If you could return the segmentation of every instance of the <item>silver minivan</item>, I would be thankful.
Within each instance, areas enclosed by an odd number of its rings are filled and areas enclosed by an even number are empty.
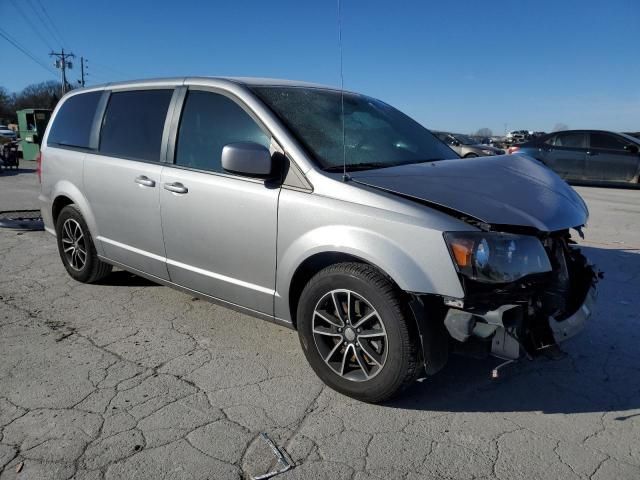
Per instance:
[[[244,312],[296,329],[309,364],[325,383],[344,394],[370,402],[384,401],[424,374],[431,375],[443,368],[450,354],[469,352],[509,359],[539,355],[580,330],[592,311],[597,275],[571,239],[571,228],[579,231],[589,217],[586,205],[573,189],[542,164],[522,155],[462,159],[421,125],[384,102],[363,95],[311,84],[262,79],[216,78],[177,78],[112,84],[72,91],[60,101],[43,137],[39,169],[42,213],[47,231],[56,236],[61,259],[70,276],[81,282],[99,282],[114,266]]]

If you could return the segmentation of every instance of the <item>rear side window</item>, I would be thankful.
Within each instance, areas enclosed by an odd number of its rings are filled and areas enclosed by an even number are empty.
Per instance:
[[[600,149],[616,150],[623,152],[625,151],[625,146],[630,142],[626,142],[619,138],[612,135],[605,134],[601,133],[591,133],[591,148]]]
[[[90,140],[91,130],[97,106],[103,92],[97,91],[72,96],[63,103],[55,118],[48,136],[47,145],[57,145],[86,148],[90,148]]]
[[[140,90],[136,91],[117,92],[111,94],[102,125],[100,145],[100,153],[105,155],[154,162],[160,162],[161,141],[168,108],[174,90]]]
[[[583,133],[565,133],[552,136],[546,143],[557,147],[574,148],[586,148],[586,135]]]
[[[250,115],[231,99],[223,95],[201,91],[190,91],[187,97],[180,124],[174,164],[197,169],[218,172],[223,172],[221,164],[221,156],[223,147],[228,144],[240,142],[255,142],[269,148],[270,138],[253,119]]]

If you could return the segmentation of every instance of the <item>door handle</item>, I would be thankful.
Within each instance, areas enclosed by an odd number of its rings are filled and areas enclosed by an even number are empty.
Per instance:
[[[143,175],[136,177],[134,181],[138,184],[147,187],[155,187],[155,181]]]
[[[186,187],[182,184],[178,182],[175,182],[171,183],[165,183],[163,188],[171,192],[180,194],[184,194],[188,193],[188,188]]]

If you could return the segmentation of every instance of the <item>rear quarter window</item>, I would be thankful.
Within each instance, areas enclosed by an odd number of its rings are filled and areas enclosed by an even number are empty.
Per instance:
[[[90,135],[97,106],[102,94],[101,90],[87,93],[75,95],[64,101],[55,117],[47,139],[47,145],[55,145],[85,148],[89,148],[90,144]]]

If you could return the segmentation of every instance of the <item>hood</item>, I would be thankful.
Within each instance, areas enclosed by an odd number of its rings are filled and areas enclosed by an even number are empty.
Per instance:
[[[531,227],[541,231],[550,232],[584,225],[588,217],[588,210],[583,200],[570,186],[551,170],[539,162],[526,156],[516,155],[447,160],[357,172],[351,173],[351,178],[356,182],[451,209],[489,224]]]

